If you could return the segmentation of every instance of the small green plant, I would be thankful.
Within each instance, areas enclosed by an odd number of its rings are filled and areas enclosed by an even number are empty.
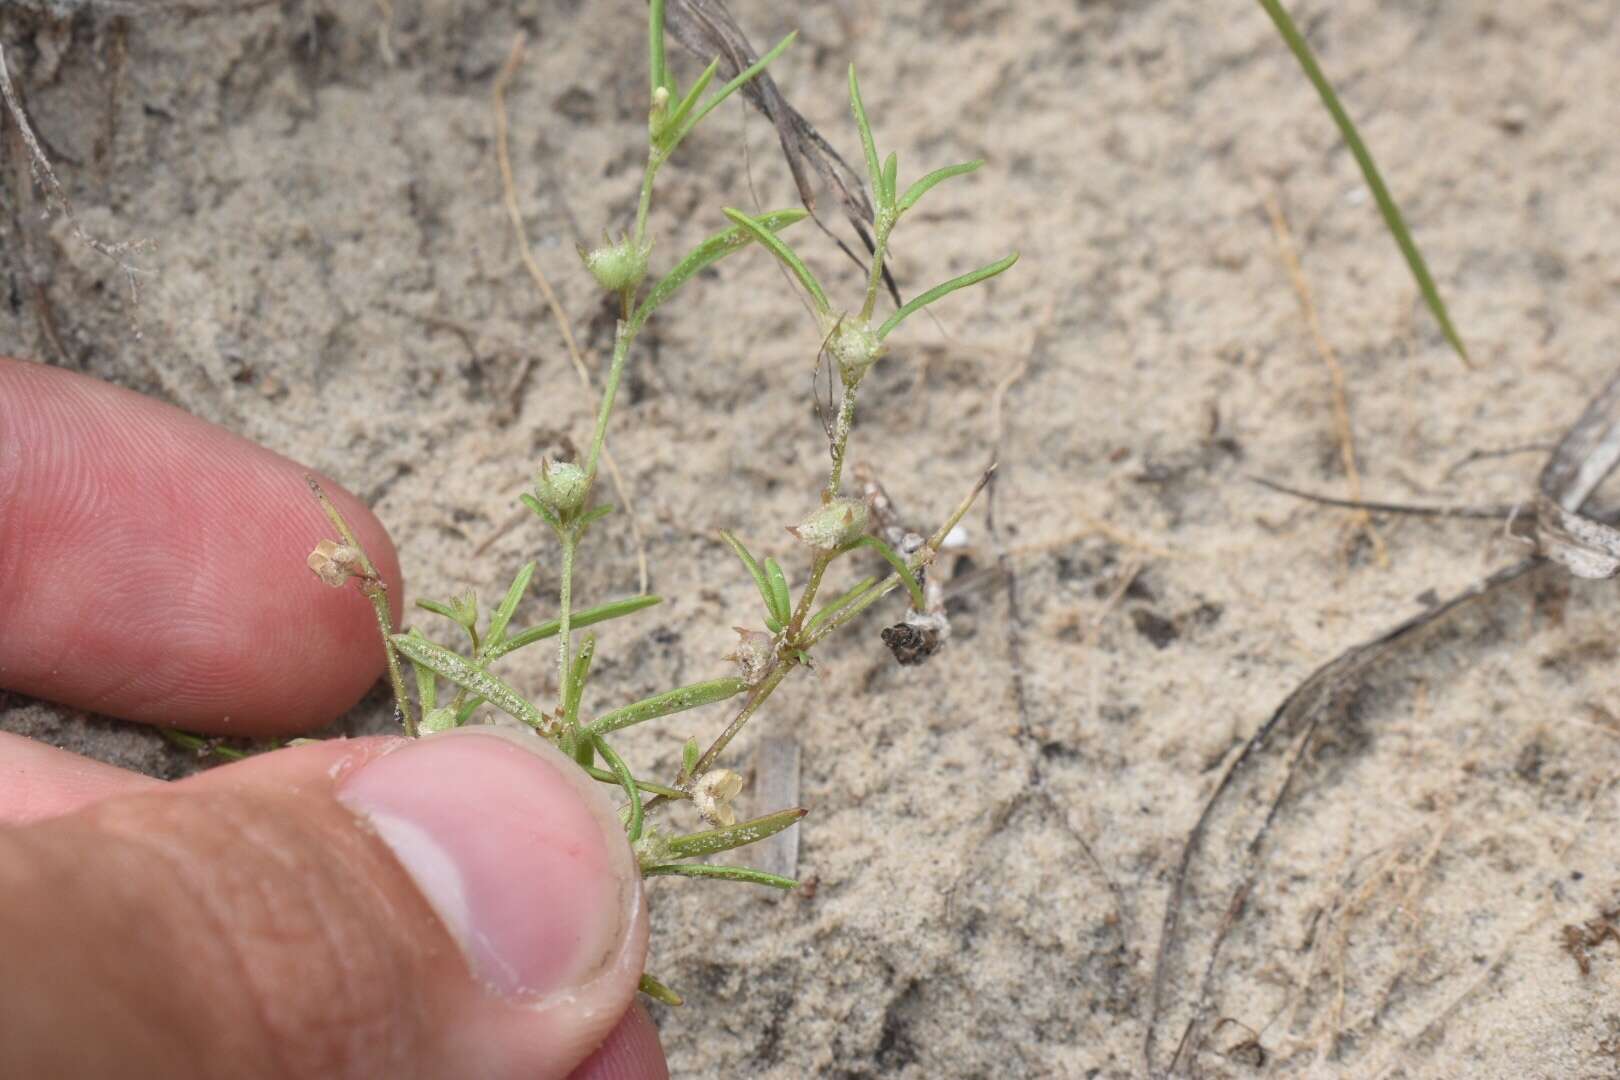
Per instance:
[[[791,673],[807,665],[818,645],[891,593],[903,588],[910,600],[909,622],[928,626],[922,577],[946,536],[971,506],[986,473],[925,543],[904,553],[868,531],[869,507],[845,491],[843,473],[861,382],[884,353],[888,338],[908,317],[952,292],[999,274],[1014,264],[1016,254],[935,286],[880,320],[877,307],[891,234],[908,212],[936,185],[981,167],[980,160],[936,170],[900,190],[896,154],[880,160],[852,65],[848,89],[874,195],[874,250],[860,305],[852,312],[841,309],[780,233],[808,215],[798,208],[753,215],[727,208],[730,226],[699,244],[647,288],[654,243],[648,229],[656,178],[697,124],[790,46],[793,34],[710,94],[721,60],[712,62],[683,94],[664,60],[664,3],[652,0],[649,18],[650,97],[647,158],[631,230],[581,255],[585,268],[616,299],[619,315],[609,371],[584,461],[543,461],[523,504],[548,527],[558,546],[559,586],[556,617],[515,633],[510,624],[537,567],[526,563],[482,625],[477,598],[470,593],[447,602],[419,601],[418,606],[457,625],[467,641],[463,652],[435,643],[417,629],[395,633],[382,581],[347,524],[314,482],[310,482],[339,537],[321,541],[309,558],[310,569],[335,587],[354,579],[373,605],[388,653],[388,669],[403,730],[410,736],[459,728],[486,704],[517,719],[559,747],[590,775],[623,791],[622,819],[645,876],[705,877],[792,889],[798,882],[754,869],[706,864],[698,859],[759,841],[790,826],[807,812],[796,806],[738,823],[730,804],[741,788],[741,776],[719,764],[728,745]],[[742,630],[731,673],[602,711],[587,710],[586,693],[597,642],[585,628],[656,605],[658,596],[635,596],[579,608],[573,593],[574,571],[588,533],[612,508],[592,501],[616,394],[638,336],[654,314],[706,267],[753,244],[763,247],[787,269],[811,302],[820,342],[842,385],[842,398],[829,434],[832,465],[818,498],[790,530],[804,546],[809,568],[796,597],[785,569],[772,557],[760,562],[734,534],[720,534],[756,585],[760,596],[759,629]],[[683,744],[678,773],[665,784],[634,776],[609,738],[639,723],[735,698],[742,702],[730,721],[705,749],[694,738]],[[558,698],[545,707],[527,699],[492,669],[512,652],[555,638]],[[869,576],[826,599],[823,586],[835,562],[862,549],[876,552],[892,569],[886,577]],[[710,828],[683,836],[657,826],[658,811],[676,801],[690,801]],[[679,1002],[673,993],[648,975],[642,989],[660,1000]],[[415,703],[405,685],[404,666],[414,674]]]

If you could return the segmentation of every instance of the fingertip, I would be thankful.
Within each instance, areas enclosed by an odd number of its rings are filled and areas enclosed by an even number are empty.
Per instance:
[[[35,364],[0,359],[0,685],[111,715],[214,733],[253,735],[298,732],[320,725],[353,703],[374,683],[385,659],[372,608],[353,588],[329,589],[305,565],[314,544],[334,533],[304,482],[306,470],[288,459],[170,406],[83,376]],[[381,523],[354,495],[324,476],[320,480],[387,582],[396,619],[402,591],[397,554]]]

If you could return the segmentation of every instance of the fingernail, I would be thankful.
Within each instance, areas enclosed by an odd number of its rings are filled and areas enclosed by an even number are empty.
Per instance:
[[[639,901],[639,876],[610,802],[574,764],[543,739],[493,728],[471,728],[420,739],[365,765],[341,783],[337,798],[365,820],[389,847],[461,947],[476,977],[506,997],[536,997],[586,984],[617,956]]]

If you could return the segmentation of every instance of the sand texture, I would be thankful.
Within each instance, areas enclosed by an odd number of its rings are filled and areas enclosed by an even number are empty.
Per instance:
[[[800,26],[802,39],[774,69],[782,90],[852,162],[861,155],[843,96],[845,64],[855,59],[882,147],[899,151],[902,177],[981,155],[987,168],[935,191],[898,235],[896,273],[907,295],[1017,248],[1014,271],[909,323],[865,386],[853,451],[915,527],[932,527],[998,453],[992,524],[982,502],[966,520],[968,546],[946,561],[954,636],[927,666],[898,667],[878,639],[898,600],[826,646],[815,674],[796,673],[726,759],[746,771],[761,733],[795,735],[802,760],[801,894],[668,879],[655,883],[651,970],[688,996],[684,1009],[655,1009],[676,1076],[1135,1077],[1171,1067],[1200,1077],[1603,1077],[1620,1071],[1620,836],[1615,586],[1544,568],[1485,596],[1374,664],[1290,733],[1255,747],[1190,850],[1187,838],[1249,739],[1317,666],[1525,555],[1499,521],[1351,515],[1260,489],[1250,476],[1348,496],[1332,380],[1305,316],[1268,203],[1282,214],[1343,380],[1364,494],[1389,501],[1495,506],[1528,499],[1548,448],[1613,372],[1620,349],[1620,9],[1606,1],[1293,4],[1401,200],[1473,355],[1469,368],[1445,345],[1317,97],[1252,2],[842,2],[733,6],[758,46]],[[64,365],[155,395],[327,472],[370,501],[397,540],[413,600],[476,587],[489,604],[526,558],[542,562],[520,625],[548,617],[556,584],[555,549],[536,522],[501,531],[540,456],[588,438],[593,407],[518,256],[495,163],[490,90],[518,30],[530,44],[510,94],[512,155],[525,231],[600,380],[614,324],[573,250],[632,217],[644,127],[645,60],[637,2],[291,1],[222,14],[48,17],[94,3],[0,4],[0,44],[85,228],[110,240],[153,237],[136,307],[122,273],[30,195],[12,149],[0,185],[0,351]],[[703,277],[642,339],[609,440],[632,494],[660,607],[601,629],[588,709],[724,673],[734,625],[760,620],[753,585],[715,536],[731,528],[802,577],[806,559],[783,529],[811,508],[827,457],[811,395],[818,334],[782,275],[753,251]],[[658,267],[724,223],[720,208],[791,206],[795,197],[768,124],[729,105],[667,167],[653,212]],[[166,777],[196,765],[148,732],[0,695],[0,726]],[[576,592],[587,604],[636,591],[636,546],[622,513],[594,531]],[[717,733],[728,715],[712,708],[654,723],[618,743],[639,773],[673,776],[685,736]],[[862,281],[826,238],[801,225],[797,242],[846,303]],[[541,699],[555,693],[548,649],[502,670]],[[370,731],[387,718],[378,692],[341,724]],[[1186,856],[1184,904],[1165,919]],[[747,787],[742,812],[771,810]]]

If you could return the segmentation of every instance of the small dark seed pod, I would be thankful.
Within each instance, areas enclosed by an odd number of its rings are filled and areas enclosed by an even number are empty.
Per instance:
[[[900,665],[909,666],[921,664],[938,651],[942,642],[938,632],[930,628],[919,628],[903,622],[884,629],[881,633],[882,639]]]

